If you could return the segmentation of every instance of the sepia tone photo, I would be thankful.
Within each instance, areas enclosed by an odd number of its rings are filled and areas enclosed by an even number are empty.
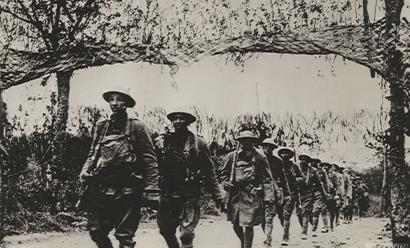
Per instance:
[[[312,247],[335,248],[410,247],[410,49],[410,1],[399,0],[0,0],[0,248],[191,248]]]

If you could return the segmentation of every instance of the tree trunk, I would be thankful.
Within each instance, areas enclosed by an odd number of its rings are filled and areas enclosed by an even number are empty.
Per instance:
[[[405,123],[404,119],[405,95],[404,87],[407,80],[404,79],[403,53],[399,50],[400,40],[399,29],[401,12],[403,5],[403,0],[385,0],[386,14],[386,30],[385,34],[386,40],[386,46],[384,52],[384,57],[389,70],[394,76],[387,79],[390,84],[390,99],[391,105],[388,138],[388,175],[391,180],[387,180],[391,183],[391,198],[392,208],[391,217],[393,243],[398,244],[410,244],[410,213],[409,190],[407,181],[409,178],[409,170],[405,163],[404,136],[404,127]]]
[[[404,139],[404,124],[403,120],[404,112],[404,96],[402,86],[397,82],[392,82],[390,85],[391,96],[390,125],[389,150],[388,152],[389,166],[388,176],[391,177],[391,193],[392,207],[391,218],[394,243],[410,243],[410,229],[409,231],[410,221],[409,190],[407,187],[408,173],[408,169],[405,164]]]
[[[52,146],[52,161],[50,165],[51,173],[51,180],[48,185],[51,185],[51,198],[53,202],[53,208],[50,210],[53,212],[58,212],[60,209],[62,197],[60,194],[61,189],[64,182],[61,180],[64,174],[64,160],[63,162],[64,154],[65,143],[66,133],[66,128],[68,119],[69,101],[70,82],[73,71],[65,71],[63,72],[57,72],[57,84],[58,92],[57,101],[58,99],[57,108],[57,113],[56,120],[54,126],[54,140]]]
[[[6,107],[5,103],[3,101],[2,96],[2,92],[0,89],[0,242],[4,238],[5,234],[4,227],[4,216],[6,216],[7,187],[7,183],[5,173],[5,166],[7,162],[8,156],[7,152],[3,146],[5,123],[7,122]]]
[[[55,124],[55,130],[56,134],[65,132],[67,123],[68,116],[69,102],[70,82],[73,71],[67,71],[65,72],[57,72],[57,76],[58,98],[58,105],[57,116]]]

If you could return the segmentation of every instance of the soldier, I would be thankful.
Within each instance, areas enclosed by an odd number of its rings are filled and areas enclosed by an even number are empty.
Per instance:
[[[335,218],[339,218],[339,214],[337,212],[339,211],[337,206],[340,192],[340,183],[338,175],[336,171],[337,165],[328,163],[326,163],[325,166],[328,176],[329,182],[328,180],[329,192],[329,199],[327,202],[327,207],[329,212],[330,218],[330,231],[334,231],[334,226]]]
[[[328,233],[329,231],[329,218],[328,201],[330,200],[330,186],[331,188],[328,172],[326,168],[326,167],[330,165],[329,163],[324,162],[320,162],[318,168],[319,173],[321,180],[322,183],[327,194],[329,198],[329,199],[322,199],[323,202],[322,207],[320,213],[321,216],[323,221],[323,227],[321,232],[324,233]]]
[[[290,201],[290,193],[288,183],[284,171],[282,159],[278,157],[273,154],[273,150],[278,147],[271,138],[267,138],[262,142],[263,148],[264,153],[267,158],[272,176],[273,176],[273,183],[275,190],[275,203],[268,201],[264,202],[265,217],[263,223],[262,221],[262,226],[265,233],[264,247],[271,247],[273,224],[273,219],[277,212],[282,225],[283,225],[283,203]]]
[[[161,197],[160,205],[157,217],[157,222],[159,227],[160,233],[164,238],[169,248],[179,248],[180,245],[175,235],[178,225],[180,230],[180,238],[183,248],[193,248],[194,231],[200,219],[200,210],[199,201],[201,194],[201,179],[204,178],[209,190],[212,195],[217,207],[221,207],[223,203],[223,198],[215,174],[214,165],[210,157],[210,153],[204,140],[188,130],[188,126],[192,123],[196,121],[196,117],[184,108],[170,113],[166,116],[173,124],[175,132],[169,134],[164,136],[164,141],[156,143],[156,147],[159,161]]]
[[[311,166],[316,169],[319,178],[320,184],[317,184],[317,187],[314,188],[314,199],[312,217],[312,237],[317,237],[317,233],[316,231],[318,226],[319,218],[319,217],[326,205],[328,188],[327,190],[327,182],[326,180],[327,176],[319,165],[321,163],[321,159],[313,158],[311,161]],[[328,226],[327,225],[324,227],[328,229]],[[327,221],[327,218],[325,218],[325,221]]]
[[[337,200],[336,198],[336,203],[337,209],[335,219],[335,226],[341,225],[340,224],[340,220],[341,218],[340,213],[343,209],[345,194],[345,184],[343,170],[344,172],[344,167],[339,166],[335,164],[336,168],[337,168],[337,172],[340,188],[339,187],[340,190],[338,196]]]
[[[254,232],[253,227],[261,224],[264,216],[263,202],[274,202],[274,192],[273,181],[268,162],[264,154],[254,147],[258,140],[256,136],[250,131],[244,131],[235,139],[240,143],[236,151],[230,152],[227,156],[226,160],[222,169],[222,174],[221,178],[225,189],[229,192],[228,201],[228,211],[227,209],[228,220],[232,222],[234,231],[240,240],[242,248],[248,248],[252,247]]]
[[[351,174],[352,182],[352,216],[355,215],[355,219],[356,221],[359,215],[358,197],[359,192],[358,191],[359,182],[358,180],[360,177],[352,175]]]
[[[344,194],[343,204],[344,220],[344,224],[348,224],[351,223],[352,201],[353,194],[352,181],[350,174],[350,170],[348,169],[344,169],[343,172],[343,176]]]
[[[151,138],[147,128],[140,120],[128,118],[126,108],[135,106],[135,102],[126,89],[117,89],[103,93],[103,98],[108,102],[113,113],[109,119],[98,121],[89,154],[80,174],[80,181],[88,185],[83,197],[81,206],[88,212],[88,228],[91,238],[99,248],[108,248],[113,247],[107,234],[115,227],[115,237],[119,240],[119,248],[131,248],[135,246],[133,239],[140,220],[140,208],[143,201],[143,193],[145,189],[145,198],[153,203],[159,200],[158,179],[158,166]]]
[[[357,189],[359,213],[359,218],[363,217],[368,210],[368,209],[370,205],[370,200],[368,191],[368,187],[363,182],[361,178],[362,177],[358,177],[358,185]]]
[[[284,170],[289,187],[290,195],[290,200],[284,201],[283,206],[283,210],[284,225],[283,223],[284,232],[282,241],[281,246],[287,246],[289,241],[289,237],[290,219],[294,208],[297,207],[297,214],[300,221],[302,224],[302,212],[300,208],[300,198],[298,186],[297,182],[302,180],[303,176],[300,167],[294,163],[290,160],[294,155],[294,151],[287,147],[283,147],[278,150],[278,154],[282,159],[284,166]],[[302,228],[304,226],[301,224]]]
[[[303,178],[299,180],[299,187],[303,212],[303,224],[302,239],[305,240],[307,239],[307,233],[309,220],[312,216],[313,208],[315,208],[316,212],[318,208],[316,200],[326,196],[326,193],[321,182],[317,169],[310,165],[312,161],[311,157],[304,154],[299,155],[300,166],[303,174]],[[320,192],[319,196],[316,192]],[[315,159],[312,164],[315,164]]]

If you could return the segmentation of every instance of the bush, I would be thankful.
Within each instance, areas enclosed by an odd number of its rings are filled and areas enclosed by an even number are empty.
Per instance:
[[[377,217],[380,216],[380,212],[381,202],[382,199],[380,195],[370,195],[370,206],[368,211],[367,214],[369,216]]]
[[[8,191],[7,220],[8,230],[24,230],[29,231],[52,230],[64,230],[56,221],[59,212],[75,212],[74,206],[78,198],[79,189],[78,176],[89,150],[93,133],[98,119],[107,117],[107,113],[101,109],[93,107],[82,107],[75,112],[69,122],[61,159],[64,163],[56,168],[53,163],[54,159],[50,151],[54,139],[55,101],[52,101],[48,114],[44,114],[45,120],[43,124],[35,127],[30,131],[23,129],[27,126],[18,124],[26,122],[17,118],[12,118],[13,122],[9,127],[8,137],[6,146],[11,156],[10,161],[6,166],[6,171],[9,176]],[[294,145],[297,150],[299,145],[307,146],[316,153],[322,152],[329,153],[339,151],[328,151],[327,148],[339,142],[350,143],[358,142],[358,136],[366,140],[372,139],[367,130],[374,130],[376,121],[372,121],[375,117],[368,112],[349,118],[341,118],[330,113],[326,113],[321,116],[315,115],[310,120],[300,115],[288,115],[284,118],[275,118],[269,114],[249,115],[242,115],[232,120],[216,118],[194,107],[199,119],[193,127],[195,131],[205,136],[206,140],[211,141],[210,150],[218,172],[223,162],[224,154],[235,149],[236,143],[234,138],[238,131],[244,128],[249,128],[260,135],[261,140],[265,137],[271,136],[279,143],[283,145]],[[147,112],[144,120],[151,129],[155,132],[154,137],[164,131],[167,124],[164,108],[156,108]],[[365,171],[362,175],[369,188],[370,194],[378,194],[380,190],[381,169],[377,167]],[[202,212],[207,215],[219,215],[209,194],[205,194],[200,203]],[[370,213],[377,213],[378,197],[373,197]],[[144,209],[144,219],[151,219],[154,215],[150,209]],[[371,126],[358,127],[356,123],[366,123]]]

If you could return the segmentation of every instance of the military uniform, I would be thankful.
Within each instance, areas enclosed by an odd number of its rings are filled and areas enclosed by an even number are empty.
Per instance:
[[[353,212],[352,206],[353,188],[351,176],[347,170],[346,169],[343,173],[343,184],[344,188],[343,193],[343,204],[344,222],[349,224],[352,220],[352,210]]]
[[[338,173],[333,169],[329,168],[328,172],[328,176],[329,182],[328,180],[329,195],[329,199],[327,203],[327,207],[329,212],[330,218],[330,230],[333,231],[334,229],[334,223],[336,216],[338,219],[338,214],[336,213],[340,210],[338,210],[338,201],[340,193],[340,183]],[[330,164],[329,167],[331,167]]]
[[[234,230],[241,242],[241,247],[248,248],[252,247],[253,239],[253,226],[260,225],[264,218],[264,209],[263,202],[274,202],[275,198],[274,192],[273,181],[269,166],[267,159],[263,153],[254,147],[249,147],[250,140],[256,143],[257,139],[250,131],[245,131],[236,139],[249,145],[245,150],[241,147],[235,151],[229,153],[226,158],[224,165],[222,169],[222,174],[221,178],[225,189],[229,192],[228,199],[228,207],[227,212],[228,220],[232,222]],[[245,233],[242,231],[245,227]]]
[[[201,180],[203,179],[215,201],[222,202],[222,195],[215,175],[214,166],[207,146],[203,139],[187,130],[185,133],[173,133],[165,136],[163,141],[158,141],[157,151],[159,160],[160,176],[161,200],[157,218],[158,225],[161,233],[170,248],[178,248],[179,244],[175,236],[178,225],[181,233],[180,239],[183,247],[193,247],[194,231],[199,221],[200,215],[200,210],[199,201],[201,194]]]
[[[357,189],[357,198],[359,210],[359,216],[360,218],[364,216],[366,212],[367,212],[370,205],[370,201],[369,196],[368,189],[367,187],[363,182],[359,181]]]
[[[153,193],[158,192],[158,169],[156,157],[148,130],[144,124],[136,119],[128,119],[126,112],[112,115],[109,120],[104,120],[97,123],[89,155],[81,172],[92,175],[88,180],[88,187],[83,204],[88,213],[88,228],[92,239],[99,248],[113,247],[108,237],[108,233],[115,227],[115,236],[119,241],[121,248],[130,248],[135,246],[133,239],[140,220],[140,209],[143,199],[143,191]]]
[[[344,203],[345,185],[343,173],[343,167],[340,167],[336,165],[337,171],[336,170],[339,183],[339,189],[335,197],[336,201],[336,209],[335,222],[335,226],[341,225],[340,224],[340,213],[343,207]]]
[[[265,233],[265,239],[264,243],[265,247],[271,247],[272,236],[273,226],[273,220],[275,215],[277,214],[283,227],[284,222],[283,211],[284,213],[284,208],[283,204],[286,203],[283,201],[284,197],[290,197],[290,193],[288,183],[285,174],[283,166],[283,162],[279,155],[273,154],[269,147],[272,149],[273,140],[268,138],[264,140],[263,144],[264,146],[265,152],[269,165],[270,170],[273,178],[273,182],[275,193],[275,202],[264,201],[265,216],[262,226]]]
[[[234,188],[229,192],[228,211],[228,220],[232,222],[239,218],[239,226],[255,226],[261,224],[264,217],[263,205],[263,201],[274,201],[275,199],[272,177],[266,157],[259,151],[255,149],[249,153],[241,149],[237,152],[235,151],[228,154],[222,172],[222,181],[225,182],[229,181],[229,176],[232,169],[234,168],[235,175],[232,181]]]
[[[315,192],[315,206],[313,210],[313,225],[312,230],[314,233],[317,229],[320,214],[322,216],[323,224],[324,224],[322,232],[328,232],[329,227],[328,224],[328,209],[327,207],[328,199],[324,198],[323,197],[320,191]],[[327,172],[323,166],[327,163],[320,163],[320,166],[318,167],[318,171],[321,182],[326,193],[328,194],[330,190],[330,185],[328,176]]]
[[[282,159],[272,154],[271,154],[267,156],[267,157],[269,165],[273,179],[273,184],[275,188],[275,194],[276,198],[275,203],[276,211],[280,220],[281,224],[283,225],[284,216],[283,215],[284,210],[283,207],[283,197],[290,196],[290,192],[288,183],[287,179],[285,175],[283,162]],[[271,222],[272,224],[273,219],[271,220],[270,224]]]
[[[283,212],[284,224],[283,245],[285,245],[289,239],[289,235],[290,219],[293,211],[296,206],[296,213],[300,222],[300,223],[303,228],[302,215],[298,183],[297,180],[301,181],[303,177],[300,167],[296,164],[289,160],[284,160],[284,169],[287,180],[289,187],[291,199],[290,201],[284,202]]]
[[[309,165],[301,166],[303,176],[303,180],[300,181],[299,184],[300,195],[302,208],[303,222],[302,238],[306,239],[307,232],[309,219],[312,217],[313,209],[317,209],[321,206],[315,205],[318,201],[316,200],[326,194],[320,179],[320,177],[317,169]]]

